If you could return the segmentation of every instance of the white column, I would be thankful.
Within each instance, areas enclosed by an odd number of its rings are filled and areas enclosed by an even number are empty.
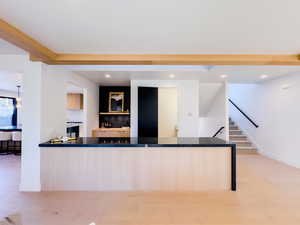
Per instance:
[[[41,191],[40,174],[40,149],[38,146],[41,142],[45,142],[52,138],[66,135],[66,75],[64,72],[54,71],[48,71],[47,66],[39,62],[31,62],[29,60],[24,69],[23,86],[23,108],[22,147],[21,179],[20,190],[23,191]]]
[[[42,104],[41,98],[42,82],[43,64],[39,62],[32,62],[28,61],[24,66],[23,87],[23,106],[22,111],[23,115],[22,134],[22,153],[21,172],[21,176],[20,191],[41,191],[40,178],[40,153],[38,145],[41,139],[41,102]]]

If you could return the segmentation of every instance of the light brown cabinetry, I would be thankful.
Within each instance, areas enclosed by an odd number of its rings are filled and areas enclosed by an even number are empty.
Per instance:
[[[95,137],[130,137],[130,128],[97,128],[92,131],[92,136]]]
[[[67,96],[67,109],[70,110],[82,110],[83,108],[83,94],[75,93],[68,93]]]

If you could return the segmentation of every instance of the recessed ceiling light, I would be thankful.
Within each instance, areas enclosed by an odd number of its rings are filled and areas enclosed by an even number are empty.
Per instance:
[[[174,78],[176,76],[174,74],[170,74],[169,76],[170,78]]]
[[[227,75],[226,74],[222,74],[220,77],[223,79],[227,77]]]
[[[260,76],[261,79],[265,79],[269,76],[265,74],[264,74]]]
[[[105,74],[106,79],[107,78],[110,78],[112,76],[109,74]]]

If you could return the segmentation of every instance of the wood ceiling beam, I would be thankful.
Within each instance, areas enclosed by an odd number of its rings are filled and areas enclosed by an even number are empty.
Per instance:
[[[35,40],[20,30],[4,21],[4,20],[0,19],[0,38],[1,38],[22,49],[26,51],[31,55],[38,58],[42,61],[47,61],[55,59],[56,55],[56,53],[39,43]]]
[[[103,55],[81,54],[57,54],[57,56],[53,62],[49,62],[49,64],[63,64],[76,65],[80,64],[113,65],[300,65],[300,60],[298,55],[131,55],[133,54],[125,55]]]
[[[0,19],[0,38],[5,40],[28,52],[32,61],[41,61],[47,64],[54,65],[131,65],[300,65],[300,55],[187,55],[178,55],[180,54],[172,55],[142,55],[126,54],[122,55],[88,54],[62,54],[56,53],[41,44],[23,32],[3,20]]]

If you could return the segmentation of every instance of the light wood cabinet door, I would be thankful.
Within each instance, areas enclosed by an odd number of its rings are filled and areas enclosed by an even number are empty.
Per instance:
[[[68,93],[67,96],[67,109],[70,110],[79,110],[83,109],[83,94],[73,93]]]

